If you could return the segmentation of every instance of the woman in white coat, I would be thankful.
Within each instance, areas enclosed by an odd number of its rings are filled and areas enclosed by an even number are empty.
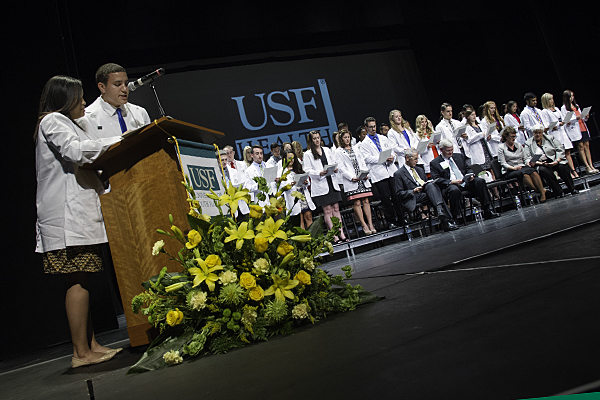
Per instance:
[[[104,189],[96,171],[80,169],[80,165],[92,163],[112,145],[120,141],[120,137],[93,139],[86,133],[84,123],[74,121],[84,115],[85,104],[81,81],[65,76],[55,76],[46,83],[40,101],[38,124],[35,135],[37,191],[36,195],[37,217],[36,225],[37,241],[36,252],[42,253],[44,273],[64,274],[66,286],[65,307],[73,345],[73,356],[71,364],[73,368],[99,363],[110,359],[121,349],[112,349],[99,345],[95,339],[89,311],[88,273],[101,271],[103,267],[100,246],[107,241],[98,195],[103,193]]]
[[[339,136],[340,145],[337,150],[339,163],[338,167],[341,173],[342,177],[343,186],[348,199],[353,201],[353,208],[355,217],[360,221],[363,231],[367,236],[376,233],[372,220],[371,209],[369,199],[372,195],[371,190],[371,184],[366,175],[361,181],[359,178],[361,171],[367,171],[367,167],[361,152],[354,149],[351,145],[352,136],[348,130],[341,130]]]
[[[326,147],[322,147],[322,139],[319,131],[313,131],[309,132],[308,149],[304,155],[304,171],[309,174],[311,181],[310,193],[313,201],[316,206],[321,206],[323,210],[325,222],[329,229],[333,228],[332,217],[342,218],[339,209],[339,203],[342,199],[337,175],[338,171],[336,167],[334,176],[326,176],[328,171],[324,169],[325,165],[336,164],[337,160],[335,153]],[[348,241],[342,229],[339,234],[335,236],[336,243]]]
[[[281,181],[280,188],[289,184],[291,186],[289,190],[285,191],[283,195],[285,199],[287,209],[290,210],[292,215],[296,215],[301,214],[301,229],[307,229],[312,223],[312,211],[316,208],[311,198],[308,188],[311,179],[307,178],[304,182],[297,182],[298,178],[305,174],[294,152],[283,150],[282,158],[289,160],[285,170],[290,171],[284,181]],[[301,200],[297,201],[292,195],[293,191],[298,191],[305,196],[305,200]],[[283,167],[279,166],[277,175],[279,180],[284,172]]]
[[[585,123],[589,116],[587,115],[583,120],[580,115],[581,113],[580,109],[575,100],[573,91],[568,90],[563,91],[563,106],[560,108],[564,118],[568,112],[572,111],[574,113],[569,123],[566,124],[565,129],[570,140],[577,145],[579,157],[585,165],[586,171],[589,175],[600,172],[594,167],[589,147],[590,136],[589,131]]]
[[[418,115],[415,122],[416,130],[416,136],[418,140],[428,140],[435,134],[432,123],[425,115]],[[424,169],[428,177],[430,174],[430,162],[439,155],[437,147],[437,143],[432,143],[428,144],[426,149],[423,153],[419,155],[423,162]]]
[[[541,100],[543,108],[541,115],[542,120],[545,127],[549,127],[549,123],[556,122],[556,126],[547,132],[558,140],[565,148],[565,156],[573,178],[577,178],[578,174],[575,170],[571,155],[571,151],[573,145],[564,129],[563,117],[562,113],[555,105],[553,95],[549,93],[542,94]]]
[[[465,111],[466,125],[466,129],[465,133],[467,137],[466,142],[469,147],[471,155],[471,160],[472,164],[478,164],[485,170],[490,172],[495,179],[492,168],[492,163],[493,157],[490,149],[488,145],[489,141],[485,138],[486,134],[477,122],[476,118],[477,118],[475,111],[471,110]]]
[[[524,128],[518,112],[518,104],[514,101],[509,101],[506,106],[507,112],[503,118],[506,126],[512,126],[516,130],[517,134],[516,142],[522,145],[524,145],[527,139],[525,135],[525,130]]]
[[[500,116],[497,110],[495,102],[489,101],[483,105],[483,117],[481,120],[481,128],[483,132],[487,137],[485,138],[488,144],[490,150],[493,157],[497,157],[497,151],[501,141],[500,133],[505,126],[504,120]],[[497,126],[491,134],[487,134],[489,125],[493,125]]]

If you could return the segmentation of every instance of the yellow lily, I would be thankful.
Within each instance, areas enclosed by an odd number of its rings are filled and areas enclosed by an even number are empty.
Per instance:
[[[274,215],[278,215],[282,213],[285,207],[285,200],[283,197],[277,198],[272,197],[268,200],[270,201],[270,205],[266,205],[264,208],[266,214],[270,217]]]
[[[312,240],[312,236],[309,234],[303,234],[305,235],[299,235],[293,236],[289,239],[299,242],[307,242]]]
[[[211,188],[212,195],[208,195],[206,196],[214,200],[218,200],[220,206],[227,204],[231,211],[232,215],[236,214],[238,207],[238,203],[240,200],[249,203],[250,199],[249,191],[246,189],[241,189],[241,184],[238,189],[230,182],[226,188],[226,192],[222,195],[218,197],[215,192]]]
[[[294,288],[299,284],[299,280],[291,280],[288,278],[282,279],[276,274],[271,274],[274,284],[264,292],[264,296],[269,296],[274,294],[277,299],[281,301],[285,301],[285,297],[290,299],[294,299],[294,295],[290,289]]]
[[[184,245],[186,245],[186,248],[190,250],[194,248],[201,242],[202,238],[200,234],[200,233],[193,229],[188,232],[188,242]]]
[[[265,221],[260,223],[256,228],[256,230],[261,232],[256,235],[257,238],[263,238],[268,239],[269,243],[272,243],[275,238],[280,238],[287,241],[287,234],[283,231],[279,230],[285,219],[281,219],[276,222],[270,217]]]
[[[223,242],[227,243],[233,240],[237,240],[236,245],[236,249],[240,250],[243,244],[244,239],[254,239],[255,235],[253,230],[248,230],[248,222],[242,222],[238,228],[234,224],[230,224],[230,228],[225,228],[225,230],[229,235]]]
[[[223,267],[221,265],[217,265],[211,268],[208,267],[204,260],[200,258],[196,258],[195,260],[201,268],[192,267],[187,270],[193,277],[194,275],[193,288],[201,284],[199,283],[206,282],[207,285],[210,291],[214,291],[215,287],[215,283],[218,279],[218,276],[211,272],[218,270],[223,270]]]

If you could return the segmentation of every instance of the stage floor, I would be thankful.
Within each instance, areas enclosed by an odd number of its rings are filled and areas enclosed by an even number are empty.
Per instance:
[[[351,280],[385,299],[301,328],[291,336],[279,337],[222,355],[205,356],[167,369],[126,377],[126,370],[139,359],[142,350],[129,348],[122,330],[99,337],[101,344],[115,343],[126,348],[110,362],[86,368],[70,369],[70,345],[0,362],[0,392],[3,399],[154,399],[161,398],[272,399],[340,398],[373,399],[519,399],[600,390],[599,350],[600,324],[597,317],[600,300],[600,186],[593,186],[590,191],[518,210],[511,210],[494,220],[462,226],[460,230],[407,241],[389,241],[382,247],[357,254],[353,262],[354,276]],[[348,261],[345,257],[325,264],[321,267],[336,274]]]

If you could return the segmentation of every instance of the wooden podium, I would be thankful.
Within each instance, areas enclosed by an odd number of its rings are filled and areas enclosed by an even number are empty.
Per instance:
[[[113,146],[95,162],[85,168],[100,170],[110,179],[111,191],[99,197],[126,319],[131,346],[137,346],[149,343],[148,331],[151,327],[146,316],[132,313],[131,299],[143,291],[142,283],[158,273],[166,265],[170,272],[180,272],[181,266],[163,254],[152,256],[151,251],[154,243],[158,240],[165,239],[165,250],[174,255],[180,250],[182,244],[157,233],[156,229],[170,230],[168,215],[173,215],[175,225],[183,230],[188,229],[187,216],[189,209],[182,173],[174,143],[169,142],[170,137],[200,143],[211,144],[224,137],[223,133],[166,117],[162,118],[143,128],[135,131]]]

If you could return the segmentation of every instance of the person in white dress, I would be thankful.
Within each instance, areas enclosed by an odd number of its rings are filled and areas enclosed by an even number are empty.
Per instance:
[[[89,273],[102,271],[103,263],[99,246],[107,242],[107,238],[100,206],[99,195],[105,193],[97,171],[79,168],[85,164],[91,164],[114,144],[120,141],[121,137],[96,138],[88,132],[89,127],[83,119],[85,105],[81,81],[67,76],[55,76],[46,83],[41,97],[36,131],[34,135],[35,147],[37,187],[36,196],[37,217],[36,226],[36,252],[41,253],[45,273],[60,274],[64,277],[66,286],[65,307],[73,345],[73,357],[70,364],[73,368],[95,364],[111,359],[121,349],[112,349],[99,345],[94,336],[89,307]]]
[[[579,176],[575,170],[571,155],[571,151],[573,145],[564,129],[563,116],[560,110],[555,106],[555,102],[552,94],[546,93],[541,96],[541,101],[543,109],[541,115],[545,126],[548,126],[555,121],[556,126],[548,132],[550,134],[558,140],[565,147],[565,156],[571,172],[571,177],[576,178]]]

